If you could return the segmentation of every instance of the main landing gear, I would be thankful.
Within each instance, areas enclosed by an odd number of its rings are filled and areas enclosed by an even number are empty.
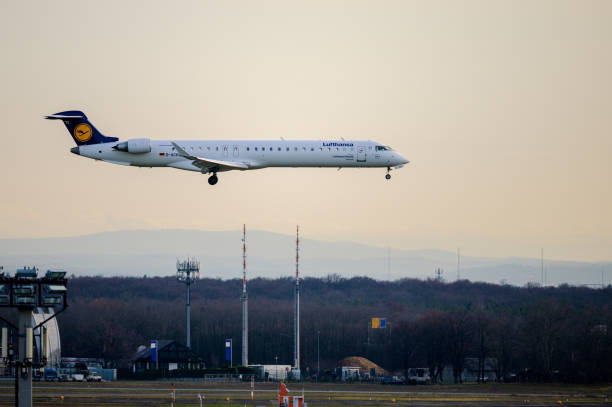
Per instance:
[[[385,176],[386,179],[389,180],[391,179],[390,170],[392,169],[389,167],[387,167],[387,174]]]
[[[218,182],[218,178],[216,174],[217,173],[213,173],[213,175],[208,178],[208,182],[210,185],[214,185]]]

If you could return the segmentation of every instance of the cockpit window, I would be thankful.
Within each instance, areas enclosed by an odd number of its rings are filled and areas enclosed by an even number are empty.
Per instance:
[[[391,151],[392,149],[391,147],[387,146],[376,146],[376,151]]]

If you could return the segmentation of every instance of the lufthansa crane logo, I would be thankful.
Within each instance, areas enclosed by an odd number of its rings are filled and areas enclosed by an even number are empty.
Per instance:
[[[74,129],[74,136],[76,140],[82,143],[84,143],[90,140],[92,136],[92,130],[90,126],[88,124],[84,123],[79,123]]]

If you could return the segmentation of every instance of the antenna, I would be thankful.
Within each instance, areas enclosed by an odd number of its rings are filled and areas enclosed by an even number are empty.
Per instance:
[[[541,250],[541,285],[544,286],[544,268],[543,251],[543,247]]]
[[[246,266],[246,228],[243,223],[243,229],[242,246],[243,252],[242,256],[243,260],[243,286],[241,299],[242,305],[242,366],[248,366],[248,300],[247,289]]]
[[[299,281],[299,225],[297,225],[296,228],[296,283],[300,282]]]
[[[387,272],[389,281],[391,281],[391,249],[389,245],[387,248]]]
[[[299,325],[300,317],[300,291],[299,268],[299,224],[296,228],[296,261],[295,294],[295,302],[294,325],[294,365],[295,369],[300,369],[300,323]]]
[[[183,261],[177,260],[177,281],[186,284],[187,289],[186,294],[186,344],[187,348],[191,348],[190,343],[191,336],[190,333],[190,285],[199,279],[199,270],[200,266],[199,261],[194,258],[189,258]]]
[[[247,279],[246,278],[246,229],[244,223],[243,225],[243,238],[242,236],[243,249],[243,294],[246,294]]]
[[[460,279],[460,248],[457,248],[457,281],[461,280]]]

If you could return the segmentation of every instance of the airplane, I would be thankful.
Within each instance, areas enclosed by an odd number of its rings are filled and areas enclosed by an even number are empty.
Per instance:
[[[217,173],[232,170],[250,170],[271,167],[350,167],[387,168],[386,179],[391,179],[390,171],[401,167],[409,162],[404,156],[389,147],[374,141],[351,141],[342,139],[334,141],[310,140],[153,140],[147,138],[132,138],[121,142],[117,137],[108,137],[101,134],[82,111],[72,110],[45,116],[46,119],[63,121],[77,145],[69,150],[74,154],[119,165],[143,167],[167,167],[209,174],[208,183],[214,186],[218,181]]]

